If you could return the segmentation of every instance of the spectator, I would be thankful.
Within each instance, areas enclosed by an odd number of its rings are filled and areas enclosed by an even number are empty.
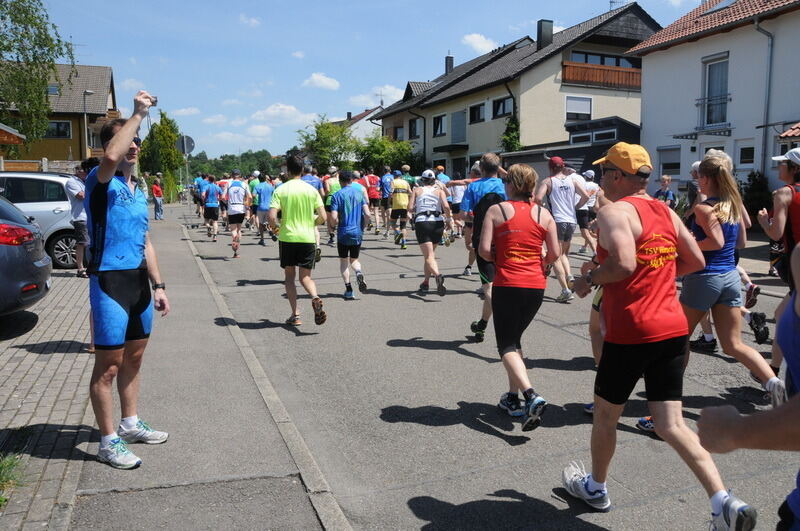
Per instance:
[[[163,191],[161,187],[161,181],[162,173],[158,172],[152,186],[152,192],[154,207],[154,220],[163,220]]]
[[[86,169],[89,159],[81,162],[81,165],[75,167],[75,174],[66,182],[66,189],[71,208],[71,223],[75,230],[76,241],[75,248],[75,254],[77,270],[77,277],[82,278],[88,278],[88,275],[84,260],[85,250],[89,243],[87,224],[87,218],[83,203],[85,196],[85,182],[88,171],[92,168]]]

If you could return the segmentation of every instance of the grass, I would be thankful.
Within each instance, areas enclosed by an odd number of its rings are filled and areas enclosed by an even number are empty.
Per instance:
[[[0,509],[6,504],[8,500],[4,494],[19,483],[20,475],[20,471],[18,467],[21,462],[19,454],[0,454],[0,490],[3,494],[0,495]]]

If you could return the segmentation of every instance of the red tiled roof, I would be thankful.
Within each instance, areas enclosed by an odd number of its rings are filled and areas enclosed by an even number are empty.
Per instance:
[[[780,136],[780,138],[789,138],[800,137],[800,121],[789,128],[784,132]]]
[[[381,107],[380,106],[373,108],[364,110],[363,112],[356,115],[352,116],[350,120],[350,124],[353,124],[357,122],[365,117],[377,109]]]
[[[776,16],[784,12],[800,8],[800,0],[738,0],[729,5],[711,13],[705,14],[709,9],[727,0],[708,0],[676,21],[628,51],[631,54],[644,55],[653,51],[666,48],[690,40],[695,40],[713,34],[732,29],[739,26],[752,23],[752,19],[756,17],[765,18]]]

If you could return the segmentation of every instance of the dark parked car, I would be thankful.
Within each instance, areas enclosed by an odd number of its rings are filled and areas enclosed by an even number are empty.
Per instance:
[[[49,292],[52,261],[45,251],[44,240],[40,228],[20,210],[0,195],[0,280],[0,315],[6,315],[29,307],[44,297]]]

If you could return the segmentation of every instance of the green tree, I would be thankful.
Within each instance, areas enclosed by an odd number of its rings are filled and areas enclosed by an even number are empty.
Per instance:
[[[512,152],[521,150],[522,146],[520,140],[519,122],[515,114],[507,119],[505,131],[501,137],[500,146],[505,152]]]
[[[147,137],[143,140],[139,161],[141,169],[153,175],[157,172],[163,172],[163,186],[165,201],[170,202],[176,199],[177,183],[176,174],[184,162],[183,156],[176,146],[180,132],[176,121],[168,117],[165,111],[161,110],[159,123],[153,123]]]
[[[298,138],[306,153],[320,170],[324,172],[328,166],[333,165],[343,169],[352,169],[354,156],[358,147],[358,142],[352,136],[347,126],[336,124],[327,120],[326,115],[319,115],[316,121],[304,129],[298,131]]]
[[[411,164],[414,158],[411,144],[406,141],[397,141],[384,136],[378,131],[367,137],[363,142],[359,142],[356,148],[355,152],[358,162],[362,168],[366,168],[371,167],[379,172],[383,166],[387,165],[395,169],[399,168],[403,164]]]
[[[41,0],[1,0],[0,5],[0,121],[17,129],[27,137],[27,143],[40,139],[47,131],[49,110],[48,87],[52,79],[58,80],[58,84],[70,83],[74,72],[74,52],[72,43],[61,39],[55,24],[50,22],[47,12]],[[64,58],[73,66],[67,79],[57,79],[55,63]]]

